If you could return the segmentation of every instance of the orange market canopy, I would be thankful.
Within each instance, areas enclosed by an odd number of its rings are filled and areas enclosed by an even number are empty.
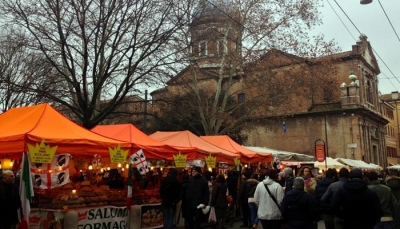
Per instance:
[[[229,151],[237,154],[241,156],[240,161],[244,163],[256,163],[264,161],[271,162],[272,160],[272,154],[270,153],[258,153],[254,151],[248,149],[238,144],[228,136],[226,135],[221,135],[219,136],[200,136],[200,138],[212,144]]]
[[[76,124],[58,112],[48,104],[42,104],[33,106],[17,108],[13,108],[0,115],[0,154],[14,155],[14,157],[20,158],[23,152],[28,150],[27,144],[35,145],[43,140],[51,147],[58,146],[56,154],[62,153],[66,153],[92,156],[96,154],[109,157],[109,147],[114,148],[119,145],[125,149],[130,149],[131,143],[119,141],[102,136],[92,132]]]
[[[99,125],[93,128],[91,131],[104,136],[126,142],[130,142],[132,145],[132,152],[136,152],[137,150],[142,149],[147,159],[158,159],[173,160],[173,155],[177,155],[180,151],[183,155],[187,155],[187,160],[195,159],[196,155],[196,148],[192,147],[173,147],[165,144],[150,137],[131,124],[118,124],[116,125]]]
[[[206,141],[195,135],[189,131],[185,131],[165,132],[158,131],[149,136],[164,143],[172,146],[187,147],[193,147],[197,148],[197,154],[196,159],[205,159],[208,155],[215,156],[218,162],[225,162],[233,164],[235,158],[239,158],[241,156],[216,146]]]

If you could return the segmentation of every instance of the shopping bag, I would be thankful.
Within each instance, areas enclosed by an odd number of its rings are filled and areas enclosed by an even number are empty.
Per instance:
[[[217,221],[215,213],[215,209],[214,207],[210,207],[210,212],[208,221],[211,223],[216,223]]]

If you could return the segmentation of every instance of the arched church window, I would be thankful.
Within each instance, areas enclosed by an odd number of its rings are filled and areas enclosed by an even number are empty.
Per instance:
[[[199,56],[207,56],[207,42],[205,41],[201,41],[199,44]]]
[[[369,80],[367,81],[366,90],[367,102],[371,103],[372,105],[373,101],[373,95],[372,97],[373,88],[370,81]]]

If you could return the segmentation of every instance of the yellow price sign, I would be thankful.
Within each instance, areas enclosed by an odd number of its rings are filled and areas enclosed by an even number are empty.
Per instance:
[[[114,148],[110,148],[109,146],[110,159],[112,163],[124,163],[126,161],[127,155],[129,150],[125,150],[119,145]]]
[[[239,166],[240,164],[240,158],[235,158],[234,161],[235,166]]]
[[[187,155],[182,155],[180,151],[177,155],[173,155],[175,166],[177,168],[182,168],[186,167],[187,157]]]
[[[211,156],[211,153],[209,156],[205,157],[205,160],[208,168],[215,168],[216,166],[216,157]]]
[[[50,147],[43,139],[39,145],[37,142],[35,146],[34,146],[28,143],[28,145],[27,143],[29,153],[31,160],[31,162],[36,163],[51,163],[55,154],[57,150],[58,146],[52,147]]]

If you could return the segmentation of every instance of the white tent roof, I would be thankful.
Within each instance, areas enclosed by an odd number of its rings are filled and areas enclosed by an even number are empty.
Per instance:
[[[395,165],[386,167],[389,169],[396,170],[400,170],[400,165],[398,164]]]
[[[315,157],[313,156],[297,153],[284,151],[267,148],[263,147],[249,146],[243,146],[253,151],[261,153],[272,153],[273,157],[277,157],[276,156],[282,161],[315,161]]]
[[[339,162],[338,159],[334,159],[330,157],[327,157],[326,160],[326,162],[320,162],[316,161],[314,164],[314,167],[317,167],[321,169],[326,169],[326,165],[327,167],[328,168],[334,168],[339,169],[345,167],[346,167],[346,165],[342,163]]]
[[[350,159],[344,158],[338,158],[337,160],[342,163],[349,166],[358,168],[363,169],[380,169],[383,168],[379,166],[374,164],[369,164],[363,161],[359,160]]]

